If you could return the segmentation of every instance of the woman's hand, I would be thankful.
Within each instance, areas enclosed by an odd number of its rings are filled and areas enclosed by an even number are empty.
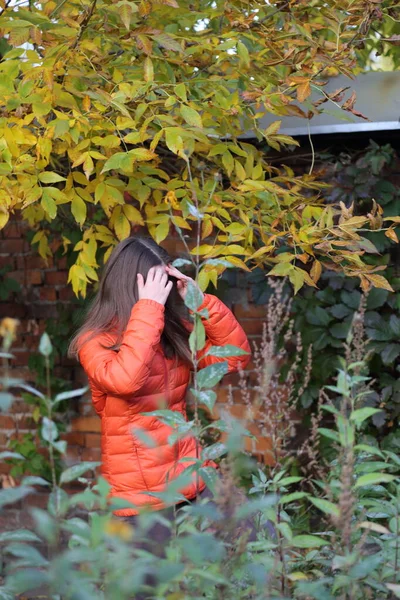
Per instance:
[[[139,300],[142,299],[147,299],[155,301],[165,306],[166,302],[173,285],[173,281],[168,281],[168,275],[164,266],[150,267],[145,283],[142,274],[137,274],[137,280]]]
[[[197,283],[191,278],[183,274],[179,270],[172,266],[168,265],[166,268],[166,272],[171,276],[177,279],[177,288],[180,295],[183,300],[185,300],[188,288],[189,282],[199,289]],[[199,290],[202,296],[204,294]]]

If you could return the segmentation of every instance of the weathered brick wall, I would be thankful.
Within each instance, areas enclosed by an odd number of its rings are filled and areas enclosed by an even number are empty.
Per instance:
[[[21,292],[13,294],[9,299],[0,303],[0,318],[11,317],[19,319],[20,323],[17,339],[12,350],[16,358],[12,362],[13,375],[35,385],[35,373],[29,372],[28,361],[30,353],[36,353],[41,333],[46,329],[46,319],[55,319],[62,309],[74,310],[74,299],[71,288],[67,284],[67,262],[65,256],[57,260],[51,259],[45,263],[32,248],[26,238],[26,231],[22,222],[10,222],[0,234],[0,269],[5,266],[10,266],[11,270],[7,276],[17,280],[21,286]],[[67,432],[62,437],[68,441],[68,462],[72,464],[80,460],[100,460],[100,420],[91,407],[90,397],[80,400]],[[36,427],[30,418],[32,408],[19,399],[14,402],[9,414],[0,413],[0,450],[7,448],[9,440]],[[246,307],[236,304],[232,308],[252,342],[256,342],[261,336],[264,308],[251,304],[251,298]],[[232,385],[234,404],[232,411],[237,417],[244,416],[245,410],[240,394],[237,375],[230,375],[225,378],[219,390],[217,410],[226,402],[228,395],[228,385]],[[54,374],[71,382],[71,388],[78,386],[86,381],[83,372],[74,362],[64,357],[56,365]],[[248,440],[248,448],[265,460],[268,460],[269,440],[259,436],[257,440]],[[179,239],[169,238],[164,245],[171,255],[176,256],[184,252],[184,246]],[[0,464],[0,473],[6,473],[9,469],[8,465]],[[250,365],[246,375],[251,383],[253,376]],[[257,434],[257,430],[253,428],[253,433]]]

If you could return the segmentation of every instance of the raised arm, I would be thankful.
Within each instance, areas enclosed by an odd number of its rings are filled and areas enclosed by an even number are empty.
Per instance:
[[[109,336],[97,336],[84,342],[79,353],[79,359],[86,373],[99,389],[107,393],[118,395],[125,395],[139,390],[144,384],[148,377],[152,361],[164,327],[164,306],[159,302],[149,299],[141,299],[134,305],[119,351],[110,350],[104,347]]]
[[[200,353],[200,368],[221,362],[228,362],[228,368],[230,373],[246,367],[250,359],[250,346],[246,334],[232,313],[223,302],[213,295],[205,294],[203,303],[200,309],[207,309],[208,313],[208,319],[203,319],[203,323],[206,331],[206,343],[205,347]],[[219,358],[212,356],[204,356],[211,346],[224,346],[229,345],[241,348],[249,354],[224,358]]]

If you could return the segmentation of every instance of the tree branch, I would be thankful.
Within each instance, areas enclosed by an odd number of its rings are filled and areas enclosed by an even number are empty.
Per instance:
[[[97,0],[93,0],[89,10],[86,15],[81,25],[80,31],[72,47],[72,49],[76,49],[84,33],[87,28],[91,18],[93,15],[95,8],[96,8]]]

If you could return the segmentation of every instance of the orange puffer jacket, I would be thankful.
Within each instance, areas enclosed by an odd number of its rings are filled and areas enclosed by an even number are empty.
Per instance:
[[[182,438],[172,446],[167,441],[174,429],[154,417],[141,414],[163,408],[179,412],[186,417],[186,394],[190,378],[190,366],[179,360],[167,359],[162,350],[160,341],[164,326],[164,306],[153,300],[141,299],[133,308],[119,351],[110,350],[104,347],[112,345],[115,341],[112,333],[102,334],[84,342],[79,353],[81,363],[88,377],[94,406],[102,421],[102,474],[111,486],[111,496],[122,498],[139,507],[148,506],[155,510],[164,508],[163,502],[148,492],[158,493],[165,490],[167,482],[175,478],[193,462],[181,459],[196,458],[196,442],[193,436]],[[250,352],[249,343],[243,330],[229,309],[218,298],[206,294],[202,307],[208,310],[209,317],[204,323],[207,339],[207,347],[230,344]],[[245,367],[249,359],[248,355],[224,359],[208,356],[201,360],[201,369],[216,362],[227,361],[230,372]],[[203,481],[198,482],[194,474],[191,482],[180,492],[188,499],[192,498],[206,486]],[[116,510],[115,515],[126,516],[137,514],[138,510],[127,508]],[[135,435],[135,430],[142,430],[154,441],[150,448],[143,440],[143,435]]]

